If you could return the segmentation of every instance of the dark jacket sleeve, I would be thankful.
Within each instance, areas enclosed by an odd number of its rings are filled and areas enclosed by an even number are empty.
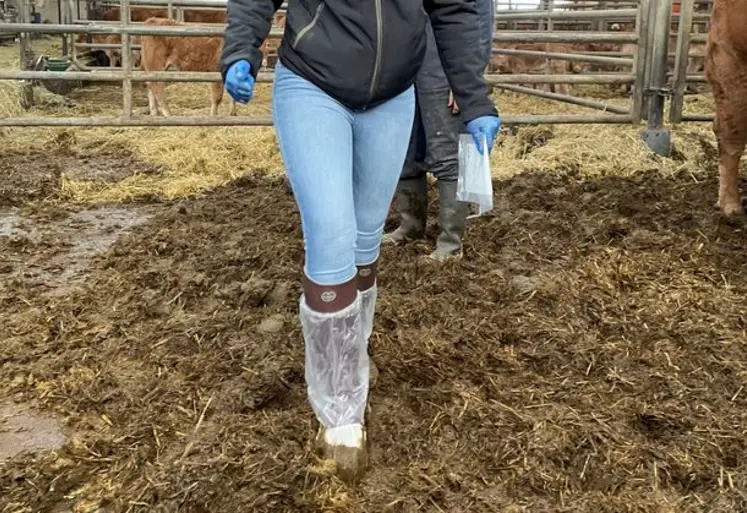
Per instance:
[[[227,25],[224,35],[225,42],[220,63],[220,70],[224,81],[228,70],[232,64],[240,60],[247,60],[251,66],[251,72],[255,79],[260,68],[262,60],[262,55],[260,47],[269,34],[272,24],[273,15],[281,6],[283,0],[227,0]]]
[[[485,68],[489,64],[492,54],[495,13],[495,8],[493,0],[475,0],[475,4],[479,19],[480,33],[480,47],[482,52],[484,52],[483,57]]]
[[[441,60],[449,83],[462,113],[463,119],[468,122],[478,117],[488,115],[498,115],[497,110],[490,97],[490,87],[484,77],[485,62],[484,53],[480,47],[480,23],[474,0],[423,0],[424,8],[430,17]]]

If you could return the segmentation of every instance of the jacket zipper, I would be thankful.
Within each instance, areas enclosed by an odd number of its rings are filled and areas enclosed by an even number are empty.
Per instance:
[[[382,44],[383,37],[382,32],[383,32],[382,19],[382,7],[381,0],[375,0],[377,31],[376,55],[371,86],[369,92],[369,104],[372,100],[378,83],[381,62]]]
[[[313,18],[310,23],[305,26],[298,32],[294,41],[292,47],[295,50],[297,46],[303,37],[315,26],[318,21],[325,6],[325,2],[321,2],[317,7]]]

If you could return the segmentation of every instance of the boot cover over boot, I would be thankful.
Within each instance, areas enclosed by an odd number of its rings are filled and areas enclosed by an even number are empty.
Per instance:
[[[361,294],[357,295],[356,300],[343,310],[331,313],[315,312],[307,306],[303,297],[300,301],[300,315],[305,343],[305,375],[309,401],[321,425],[317,440],[317,450],[322,458],[335,460],[338,475],[342,479],[352,481],[359,479],[367,465],[367,457],[365,427],[365,414],[369,385],[369,354],[364,329]]]
[[[377,298],[377,285],[375,284],[367,290],[360,292],[362,311],[362,316],[364,335],[367,341],[369,340],[373,332],[373,328],[376,302]]]
[[[377,296],[377,285],[375,284],[370,288],[361,292],[362,310],[364,333],[366,340],[369,341],[373,332],[374,319]],[[369,366],[370,382],[370,387],[373,387],[378,379],[378,370],[373,358],[369,357],[370,367]]]

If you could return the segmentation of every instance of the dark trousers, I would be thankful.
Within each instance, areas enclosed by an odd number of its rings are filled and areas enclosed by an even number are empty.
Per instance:
[[[438,180],[449,181],[456,181],[458,177],[458,140],[460,131],[465,129],[460,115],[453,115],[448,104],[450,88],[441,64],[431,26],[428,24],[428,48],[425,61],[415,82],[416,104],[416,112],[407,156],[403,168],[401,179],[411,179],[423,177],[430,170]]]

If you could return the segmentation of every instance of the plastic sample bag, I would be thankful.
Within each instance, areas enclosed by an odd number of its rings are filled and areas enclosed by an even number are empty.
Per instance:
[[[481,155],[471,134],[460,134],[458,148],[458,167],[457,200],[476,204],[478,208],[478,216],[490,211],[493,207],[493,194],[489,155],[487,149],[487,143],[484,136],[482,143],[484,150]]]

